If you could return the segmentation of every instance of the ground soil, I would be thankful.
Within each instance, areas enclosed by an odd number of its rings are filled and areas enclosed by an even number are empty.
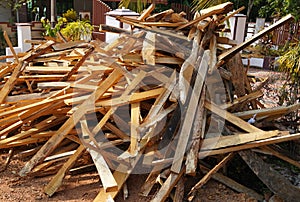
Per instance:
[[[19,177],[18,173],[25,163],[22,159],[13,158],[11,162],[5,171],[0,172],[0,201],[66,201],[70,202],[81,201],[93,201],[99,191],[101,183],[96,171],[90,171],[86,173],[73,175],[67,175],[58,191],[50,198],[43,193],[43,189],[53,176],[37,177],[27,177],[23,178]],[[195,201],[208,202],[218,201],[227,202],[251,201],[253,200],[247,198],[245,194],[241,193],[237,193],[224,185],[212,180],[210,180],[198,193]],[[248,71],[256,77],[263,77],[272,76],[272,86],[268,85],[268,91],[265,91],[265,94],[261,101],[265,104],[272,107],[277,105],[277,89],[282,84],[279,79],[280,74],[272,71],[259,69],[251,69]],[[145,202],[150,201],[151,195],[145,198],[138,195],[139,189],[147,177],[146,175],[131,175],[127,182],[129,193],[129,197],[127,201],[132,201],[136,202],[141,201]],[[0,151],[0,170],[4,166],[7,155],[7,151]],[[197,178],[190,178],[187,183],[186,190],[191,186],[197,182]],[[116,202],[124,201],[122,193],[117,196]]]

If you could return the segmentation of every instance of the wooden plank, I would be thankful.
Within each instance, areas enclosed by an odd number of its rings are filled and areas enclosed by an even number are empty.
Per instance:
[[[204,52],[203,58],[201,61],[196,78],[194,87],[189,101],[187,110],[182,124],[182,128],[180,130],[178,144],[175,151],[174,160],[171,169],[172,172],[179,173],[181,168],[181,167],[184,156],[189,139],[190,133],[192,129],[194,118],[198,104],[202,89],[206,76],[208,69],[209,53],[211,52],[208,50]]]
[[[8,80],[9,81],[6,81],[3,87],[0,92],[0,104],[4,102],[7,96],[14,87],[15,83],[16,83],[17,79],[22,72],[23,70],[27,65],[28,64],[21,61],[14,69],[11,75]]]
[[[115,83],[120,79],[123,74],[119,71],[118,70],[114,70],[99,86],[96,91],[92,94],[91,93],[90,99],[88,99],[79,106],[78,108],[72,115],[56,132],[43,146],[25,165],[21,170],[19,173],[20,176],[24,176],[32,170],[32,168],[40,162],[56,148],[56,147],[65,137],[73,128],[75,125],[86,112],[89,108],[94,106],[93,100],[97,100],[100,97]]]
[[[149,17],[151,13],[155,8],[155,4],[153,3],[149,6],[148,7],[144,12],[143,10],[142,14],[137,18],[137,20],[142,21],[143,21],[148,17]]]
[[[256,99],[262,96],[263,96],[263,92],[259,90],[260,91],[255,91],[241,97],[234,99],[233,102],[229,102],[221,105],[219,107],[223,109],[227,109],[235,105],[238,105],[243,103],[244,102],[248,102],[252,100]]]
[[[238,117],[231,113],[227,112],[227,111],[220,108],[216,105],[207,101],[206,101],[204,106],[209,110],[221,117],[232,123],[242,129],[246,131],[247,132],[262,132],[262,130],[246,122],[242,119]]]
[[[159,88],[155,89],[142,92],[136,93],[130,94],[132,95],[126,95],[115,98],[110,99],[96,102],[96,107],[113,107],[125,105],[129,103],[141,102],[142,101],[155,98],[159,96],[164,90],[164,88]]]
[[[200,10],[201,16],[183,25],[176,28],[176,30],[184,29],[185,28],[193,25],[208,17],[209,17],[215,14],[221,14],[229,12],[233,7],[233,3],[229,2],[225,2],[227,3],[219,4],[220,5],[210,7],[206,9]]]
[[[203,185],[207,183],[214,173],[218,172],[219,169],[223,167],[226,163],[232,159],[234,155],[234,153],[230,153],[225,157],[216,165],[208,172],[201,178],[201,180],[194,185],[188,194],[190,196],[189,199],[190,202],[193,198],[196,191],[196,190],[200,189]]]
[[[89,148],[87,148],[87,149],[91,156],[96,167],[98,173],[100,177],[104,190],[108,192],[109,191],[116,191],[118,188],[117,183],[114,178],[106,162],[101,153],[93,150]],[[90,135],[86,133],[90,133],[88,128],[86,119],[80,121],[83,136],[90,136]],[[89,144],[96,145],[92,142],[87,143]]]
[[[17,62],[18,63],[19,63],[19,59],[16,53],[10,40],[8,36],[6,31],[4,31],[3,34],[5,40],[10,49],[10,50],[14,57]]]
[[[187,99],[187,95],[189,91],[190,85],[189,85],[192,78],[192,77],[197,59],[199,57],[201,61],[204,51],[201,45],[199,46],[200,41],[202,36],[200,32],[197,32],[196,36],[194,37],[193,44],[192,48],[191,53],[187,59],[186,59],[182,65],[179,73],[179,77],[178,86],[180,94],[180,99],[181,103],[185,103],[186,99]]]
[[[135,90],[140,83],[145,77],[146,76],[146,72],[142,71],[140,71],[125,90],[121,96],[119,97],[122,101],[122,99],[127,100],[126,97],[134,90]],[[92,132],[93,134],[97,134],[102,128],[106,123],[111,115],[112,114],[117,110],[117,107],[111,107],[105,114],[104,116],[94,128]],[[111,104],[110,106],[112,106]]]
[[[277,130],[273,131],[253,132],[242,134],[238,134],[227,136],[222,136],[214,138],[208,138],[204,139],[201,146],[201,150],[203,151],[207,150],[218,149],[226,147],[239,145],[259,140],[262,140],[279,135],[281,133]]]
[[[289,14],[278,21],[267,28],[256,34],[252,37],[239,45],[236,46],[218,56],[218,60],[220,61],[221,60],[225,61],[229,60],[232,56],[239,52],[254,42],[259,39],[266,34],[281,26],[290,21],[294,19],[294,17],[290,14]]]
[[[60,186],[62,183],[62,181],[66,174],[72,167],[75,163],[77,159],[81,156],[86,149],[85,150],[85,146],[81,145],[80,145],[76,151],[68,160],[57,173],[52,179],[46,186],[44,189],[44,191],[47,195],[52,196]]]
[[[140,136],[138,131],[137,130],[137,129],[140,124],[140,103],[138,102],[136,103],[132,103],[131,106],[131,112],[130,133],[130,153],[133,157],[134,156],[138,153],[139,149],[139,144]]]
[[[300,109],[300,103],[297,103],[292,105],[286,106],[281,106],[277,107],[260,109],[256,110],[251,110],[240,112],[238,112],[234,113],[234,115],[243,119],[249,119],[256,115],[256,118],[269,117],[274,117],[278,115],[282,115],[281,116],[297,110]]]
[[[204,103],[206,95],[206,87],[205,85],[202,91],[199,103],[197,109],[193,126],[192,135],[192,144],[190,149],[187,154],[185,163],[186,167],[186,174],[194,176],[196,175],[196,170],[198,166],[198,157],[197,155],[199,151],[200,147],[200,141],[202,146],[202,137],[204,136],[206,121],[206,115],[204,105]]]
[[[256,141],[241,145],[234,146],[226,148],[213,150],[207,151],[200,151],[198,157],[201,159],[207,156],[209,156],[227,153],[237,151],[259,147],[266,145],[276,144],[277,143],[289,141],[299,139],[300,137],[300,133],[298,133],[296,134],[286,135],[282,136],[269,138],[264,140],[260,140]]]
[[[178,174],[174,173],[170,173],[169,177],[167,179],[163,184],[161,188],[159,190],[155,196],[151,201],[152,202],[164,202],[167,198],[171,192],[172,190],[180,179],[184,173],[185,172],[185,168],[182,168],[180,172]]]
[[[146,37],[145,35],[145,40],[143,41],[142,56],[144,63],[150,65],[155,65],[155,44],[156,34],[151,32],[147,32]]]

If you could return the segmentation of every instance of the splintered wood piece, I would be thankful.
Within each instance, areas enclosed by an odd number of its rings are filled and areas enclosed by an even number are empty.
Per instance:
[[[177,23],[171,22],[140,22],[140,24],[153,27],[177,27],[183,24],[185,23],[183,22],[175,22]]]
[[[172,190],[180,179],[184,173],[185,172],[185,168],[182,168],[180,172],[178,174],[174,173],[170,173],[170,174],[166,180],[163,184],[159,191],[157,192],[155,196],[151,201],[152,202],[164,202],[170,194]]]
[[[138,132],[137,129],[140,123],[140,103],[138,102],[136,103],[132,103],[131,106],[131,111],[130,134],[131,138],[130,139],[130,151],[131,155],[135,156],[137,153],[139,149],[139,143],[140,137]]]
[[[227,136],[222,136],[214,138],[208,138],[204,139],[202,143],[201,148],[202,151],[207,150],[218,149],[226,147],[239,145],[259,140],[268,139],[268,138],[276,136],[280,134],[279,131],[275,130],[276,131],[271,131],[255,132],[243,134],[239,134]]]
[[[122,33],[126,33],[130,34],[130,31],[129,31],[125,29],[115,27],[110,25],[104,24],[100,24],[99,27],[99,31],[102,32],[110,32],[119,34]]]
[[[153,3],[144,11],[143,12],[137,19],[137,20],[142,21],[143,21],[148,17],[149,17],[151,13],[155,8],[155,4]]]
[[[128,178],[134,168],[141,157],[141,155],[138,155],[134,157],[131,162],[130,167],[127,166],[123,164],[120,164],[116,169],[113,174],[113,176],[116,181],[118,185],[118,189],[119,190],[106,192],[102,187],[100,190],[100,191],[94,200],[94,202],[106,201],[113,200],[117,195]]]
[[[105,191],[116,191],[118,188],[117,182],[115,180],[106,162],[101,153],[98,152],[91,149],[87,148],[87,150],[90,154],[97,169],[97,171],[100,177],[103,187]],[[80,121],[83,135],[84,137],[85,135],[89,136],[89,134],[85,134],[88,130],[86,118],[85,120]],[[94,143],[92,142],[88,143],[94,145]]]
[[[85,60],[88,58],[94,49],[94,47],[90,47],[88,50],[82,57],[74,66],[71,71],[66,74],[61,80],[62,81],[66,81],[75,73],[76,73]]]
[[[169,15],[175,12],[173,11],[175,10],[169,9],[164,11],[163,11],[159,13],[153,14],[153,15],[146,18],[146,21],[149,22],[157,22],[161,19],[167,15]]]
[[[57,173],[47,185],[44,189],[44,191],[47,195],[52,196],[61,185],[62,183],[62,181],[66,174],[72,167],[75,163],[78,158],[82,155],[85,150],[85,146],[81,145],[80,145],[76,151],[68,160]]]
[[[270,117],[274,117],[278,115],[283,116],[281,115],[287,114],[294,111],[298,110],[300,107],[300,103],[298,103],[288,106],[282,106],[270,108],[259,109],[255,110],[251,110],[247,111],[239,112],[234,113],[234,115],[243,119],[249,119],[256,115],[256,118]]]
[[[227,109],[235,105],[238,105],[244,102],[248,102],[252,100],[256,99],[262,96],[263,96],[263,92],[259,90],[260,91],[255,91],[251,93],[235,99],[234,98],[233,102],[229,102],[221,105],[219,107],[223,109]]]
[[[255,191],[237,182],[226,176],[222,174],[217,172],[212,175],[212,179],[216,180],[236,191],[240,193],[244,193],[253,198],[259,201],[263,201],[265,197]],[[209,169],[201,165],[200,166],[201,171],[205,173],[209,172]]]
[[[233,3],[229,2],[225,2],[227,3],[219,4],[220,5],[210,7],[206,9],[200,10],[201,16],[183,25],[176,28],[176,30],[184,29],[185,28],[195,24],[206,18],[211,16],[215,14],[221,14],[226,13],[232,10],[233,6]]]
[[[232,12],[228,15],[226,16],[221,20],[220,20],[219,24],[223,23],[229,19],[230,18],[239,13],[246,8],[244,7],[246,6],[243,6],[238,9]]]
[[[188,195],[192,197],[191,198],[193,198],[193,196],[196,190],[199,189],[211,179],[212,175],[218,171],[221,168],[230,160],[233,158],[234,154],[235,153],[230,153],[224,158],[212,169],[206,174],[205,175],[199,182],[194,185]],[[190,197],[189,196],[189,201],[191,201],[190,198]]]
[[[209,48],[210,50],[210,61],[208,73],[211,74],[212,74],[214,70],[215,72],[215,67],[217,63],[217,43],[216,36],[217,35],[213,34],[210,40]]]
[[[245,48],[271,31],[294,19],[294,17],[290,14],[289,14],[278,21],[267,28],[256,34],[252,37],[239,45],[236,46],[218,56],[218,60],[228,61],[231,57]]]
[[[214,113],[221,117],[237,126],[242,129],[246,131],[247,132],[262,132],[264,131],[246,122],[242,119],[235,115],[220,108],[216,105],[207,101],[206,101],[204,106],[209,110]]]
[[[205,51],[199,67],[198,70],[196,77],[195,84],[191,93],[191,96],[189,101],[187,110],[185,114],[185,117],[182,124],[182,128],[180,130],[178,144],[175,151],[174,160],[171,169],[172,172],[179,173],[181,168],[182,163],[188,142],[190,138],[190,134],[192,130],[192,126],[194,122],[194,118],[198,105],[198,104],[203,86],[206,78],[206,76],[208,69],[208,64],[210,51],[208,50],[206,51]]]
[[[145,37],[145,39],[143,43],[142,54],[143,61],[146,63],[144,64],[155,65],[155,42],[156,34],[154,33],[148,32]]]
[[[192,142],[191,149],[188,151],[185,164],[186,166],[186,174],[195,176],[198,163],[198,154],[200,147],[200,141],[202,146],[202,140],[201,140],[204,134],[206,122],[204,103],[206,95],[206,90],[205,86],[202,91],[199,103],[195,117],[195,119],[192,132]]]
[[[120,79],[123,74],[118,70],[114,70],[101,84],[93,94],[91,94],[90,98],[83,102],[67,121],[56,131],[55,135],[52,136],[43,146],[25,165],[19,173],[20,176],[24,176],[31,171],[34,166],[35,166],[50,154],[74,127],[81,118],[86,112],[89,108],[94,106],[93,100],[97,100],[100,97],[115,83]]]
[[[143,127],[145,126],[154,119],[154,117],[158,115],[159,111],[162,110],[163,105],[164,105],[174,88],[176,84],[176,73],[175,69],[173,73],[171,76],[168,80],[165,80],[166,82],[164,86],[164,90],[157,98],[149,111],[147,115],[144,119],[143,123],[139,126],[139,130],[143,131]]]
[[[238,145],[226,148],[213,150],[207,151],[200,151],[199,154],[199,158],[201,159],[207,156],[209,156],[227,153],[230,152],[238,151],[248,149],[259,147],[266,145],[276,144],[277,143],[289,141],[298,139],[300,137],[300,133],[298,133],[296,134],[287,135],[276,137],[272,137],[267,139],[261,140],[256,141],[248,143],[242,145]]]
[[[22,62],[22,61],[18,63],[18,64],[14,69],[11,75],[8,80],[9,81],[6,81],[3,87],[0,92],[0,104],[4,102],[7,96],[14,87],[14,86],[17,81],[17,79],[27,65],[27,62]]]
[[[240,151],[239,154],[242,158],[247,164],[250,168],[257,176],[273,193],[278,195],[279,197],[285,199],[286,201],[297,202],[300,197],[300,191],[299,187],[292,185],[290,181],[273,169],[272,166],[266,163],[256,154],[250,150],[246,150],[244,151]]]
[[[193,45],[190,56],[185,60],[181,67],[181,69],[179,75],[179,80],[178,82],[180,94],[180,100],[183,104],[186,101],[190,86],[190,82],[192,78],[193,73],[197,59],[200,58],[201,61],[204,52],[202,48],[200,47],[199,46],[199,42],[201,39],[201,33],[199,32],[198,31],[193,41]]]
[[[232,75],[231,78],[231,80],[235,90],[234,89],[235,94],[239,97],[243,96],[246,94],[245,87],[245,83],[244,79],[245,79],[244,73],[245,75],[245,70],[244,66],[242,62],[241,54],[237,53],[239,54],[235,54],[226,64],[227,69],[228,68]]]
[[[147,91],[134,93],[130,95],[125,95],[123,92],[123,96],[110,99],[97,102],[95,106],[98,107],[114,107],[128,104],[129,103],[141,102],[142,101],[158,97],[164,90],[164,88],[156,88],[158,89],[149,90]]]
[[[17,62],[18,63],[19,63],[19,59],[16,53],[10,40],[8,36],[6,31],[4,31],[3,34],[5,40],[10,49],[10,50],[14,57]]]
[[[123,93],[119,98],[121,100],[126,100],[128,103],[128,99],[130,98],[126,98],[131,92],[137,88],[141,81],[145,78],[146,74],[146,72],[142,71],[140,71],[127,87]],[[104,116],[94,128],[92,132],[93,134],[97,134],[102,128],[106,123],[111,115],[117,110],[117,107],[115,107],[113,108],[111,104],[110,106],[111,108],[106,112]],[[97,106],[97,103],[96,104]]]
[[[12,72],[16,65],[17,67],[17,64],[16,64],[13,64],[3,67],[0,68],[0,78],[2,78],[7,74],[11,72]]]

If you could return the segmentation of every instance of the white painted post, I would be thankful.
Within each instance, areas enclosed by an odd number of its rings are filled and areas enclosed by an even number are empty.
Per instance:
[[[20,47],[21,51],[24,52],[28,51],[31,47],[31,44],[29,43],[25,43],[25,40],[31,40],[31,24],[29,23],[17,23],[17,33],[18,43],[18,47]]]
[[[245,37],[246,21],[246,15],[242,14],[237,14],[235,15],[229,19],[230,24],[231,34],[232,40],[236,40],[237,42],[237,44],[242,44],[240,43],[244,42]]]

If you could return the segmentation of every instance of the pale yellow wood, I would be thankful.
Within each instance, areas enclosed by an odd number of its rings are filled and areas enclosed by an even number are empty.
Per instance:
[[[106,91],[108,89],[121,78],[122,74],[119,70],[115,70],[105,79],[97,89],[91,96],[91,97],[81,104],[78,108],[72,115],[58,130],[43,146],[37,153],[33,158],[28,161],[19,173],[20,176],[24,176],[32,170],[32,168],[45,158],[50,153],[52,152],[65,137],[73,128],[75,125],[81,118],[86,112],[88,108],[92,107],[94,103],[93,102],[94,99],[97,99],[103,95]]]
[[[47,195],[52,196],[61,185],[62,183],[62,181],[66,174],[69,170],[74,165],[76,161],[82,154],[85,150],[85,146],[81,145],[80,145],[76,151],[68,160],[63,166],[52,179],[47,185],[44,189],[44,191]]]
[[[151,13],[155,8],[155,4],[153,3],[149,6],[148,7],[137,19],[138,20],[143,21],[148,17],[149,17]]]
[[[110,99],[97,102],[96,105],[96,107],[114,107],[123,105],[131,103],[139,102],[150,99],[158,97],[163,91],[165,89],[161,88],[151,90],[137,93],[134,93],[130,95],[126,95],[115,98]]]
[[[167,198],[171,192],[174,187],[180,179],[185,171],[185,168],[182,168],[180,172],[178,174],[174,173],[170,173],[169,177],[166,180],[163,184],[162,186],[155,196],[151,201],[152,202],[164,202]]]
[[[156,34],[151,32],[148,32],[145,37],[145,40],[143,41],[142,56],[144,63],[150,65],[155,65],[155,48],[156,38]]]
[[[222,136],[214,138],[210,138],[204,139],[202,143],[201,148],[202,151],[207,150],[218,149],[226,147],[239,145],[259,140],[267,139],[271,137],[277,136],[280,132],[276,130],[274,131],[252,132],[243,134],[239,134],[226,136]]]
[[[132,156],[136,155],[139,149],[139,144],[140,136],[137,130],[138,126],[139,128],[140,120],[140,103],[138,102],[136,103],[132,103],[131,106],[131,111],[130,134],[131,138],[130,139],[130,152]]]
[[[261,132],[264,131],[246,122],[242,119],[227,111],[220,108],[216,105],[207,101],[205,103],[205,107],[209,110],[221,117],[237,126],[238,127],[246,131],[247,132]]]
[[[254,148],[266,145],[276,144],[277,143],[289,141],[297,139],[300,137],[300,133],[295,134],[287,135],[276,137],[272,137],[264,140],[260,140],[244,144],[230,147],[226,148],[213,150],[207,151],[200,151],[198,157],[201,159],[207,156],[222,154],[232,152],[237,151]]]
[[[100,177],[103,187],[105,191],[116,191],[118,188],[117,183],[114,178],[111,172],[109,167],[106,162],[101,153],[88,148],[87,149],[87,150],[90,154],[97,169],[97,171]],[[82,120],[81,122],[80,120],[82,132],[83,137],[84,136],[90,136],[87,125],[87,121],[86,120]],[[92,146],[93,146],[98,143],[94,143],[91,141],[87,144],[92,144]]]

